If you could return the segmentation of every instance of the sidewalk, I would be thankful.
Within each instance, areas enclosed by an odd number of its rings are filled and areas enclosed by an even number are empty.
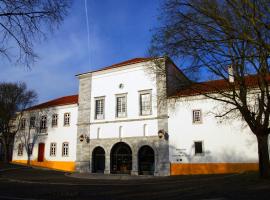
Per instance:
[[[72,173],[66,173],[65,175],[69,177],[75,178],[86,179],[91,179],[96,180],[94,179],[101,180],[135,180],[150,179],[154,179],[158,178],[156,176],[148,175],[139,175],[139,176],[124,174],[111,174],[93,173],[79,173],[76,172]]]

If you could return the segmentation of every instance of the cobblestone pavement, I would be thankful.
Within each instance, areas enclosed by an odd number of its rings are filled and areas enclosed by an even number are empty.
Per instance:
[[[177,199],[190,200],[192,199],[205,200],[252,199],[270,199],[270,180],[259,180],[257,174],[251,173],[236,175],[214,175],[192,176],[154,177],[143,177],[137,178],[122,176],[125,178],[114,178],[118,176],[103,176],[97,175],[95,176],[87,174],[80,175],[76,174],[71,175],[63,172],[41,169],[21,167],[8,170],[0,170],[0,199],[92,199],[98,199],[102,200],[119,199],[127,200],[132,199],[148,199],[153,200],[166,199],[170,200]]]

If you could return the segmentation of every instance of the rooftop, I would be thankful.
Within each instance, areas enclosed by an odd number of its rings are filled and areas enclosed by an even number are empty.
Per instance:
[[[47,108],[49,107],[60,106],[73,104],[77,104],[78,102],[78,95],[69,95],[71,96],[66,96],[51,100],[37,105],[31,107],[26,110],[33,110]]]
[[[114,64],[109,66],[103,67],[100,69],[87,72],[75,75],[77,76],[89,73],[97,72],[107,70],[121,67],[129,65],[134,64],[145,62],[156,59],[158,58],[153,57],[149,57],[147,58],[135,58],[131,59],[118,63]]]

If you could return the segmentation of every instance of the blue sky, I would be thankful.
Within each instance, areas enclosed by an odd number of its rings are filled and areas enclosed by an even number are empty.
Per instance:
[[[25,81],[30,89],[34,89],[38,94],[40,103],[54,98],[78,93],[78,81],[75,75],[79,73],[85,72],[103,67],[135,57],[143,57],[147,55],[147,50],[150,44],[151,36],[151,31],[158,23],[157,18],[158,14],[158,10],[161,0],[87,0],[88,15],[90,34],[90,52],[88,52],[86,19],[85,14],[84,0],[75,0],[69,14],[61,26],[53,34],[49,34],[47,40],[35,44],[35,50],[38,54],[40,58],[30,69],[20,66],[16,66],[2,59],[0,61],[0,66],[1,70],[0,77],[0,81],[11,82]]]

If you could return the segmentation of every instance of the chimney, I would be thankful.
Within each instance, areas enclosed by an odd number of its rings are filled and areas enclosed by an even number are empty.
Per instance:
[[[229,65],[228,68],[228,78],[230,83],[233,83],[234,81],[234,74],[232,65]]]

